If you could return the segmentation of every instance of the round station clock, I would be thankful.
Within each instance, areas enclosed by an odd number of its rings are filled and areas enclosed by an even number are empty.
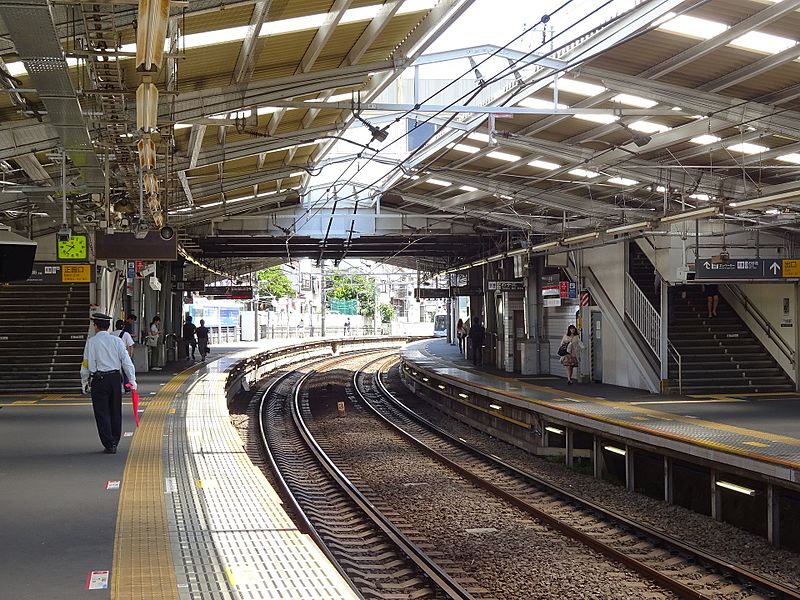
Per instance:
[[[57,241],[57,257],[61,260],[86,260],[88,255],[87,238],[85,235],[72,235],[68,241]]]

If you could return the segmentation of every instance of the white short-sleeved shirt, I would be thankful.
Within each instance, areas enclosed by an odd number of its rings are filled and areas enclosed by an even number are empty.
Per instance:
[[[123,332],[120,336],[120,330],[116,330],[113,335],[118,337],[122,340],[125,345],[126,349],[132,347],[130,346],[136,345],[132,337],[128,332]]]
[[[87,341],[80,373],[83,385],[87,382],[91,373],[123,370],[127,376],[130,383],[135,385],[136,381],[135,369],[124,343],[121,339],[111,334],[107,331],[100,331]]]

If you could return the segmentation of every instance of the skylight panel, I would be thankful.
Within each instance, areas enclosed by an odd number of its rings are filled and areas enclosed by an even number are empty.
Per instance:
[[[463,152],[472,154],[478,152],[479,148],[465,144],[458,143],[453,146],[452,149]]]
[[[602,113],[584,113],[574,115],[574,118],[598,123],[603,124],[609,124],[616,121],[620,118],[612,114]]]
[[[768,147],[750,143],[740,143],[729,146],[727,149],[734,152],[739,152],[745,154],[757,154],[769,151]]]
[[[528,163],[529,166],[541,169],[548,170],[553,170],[558,168],[562,165],[546,161],[540,160],[534,160]]]
[[[800,164],[800,154],[796,153],[792,153],[777,157],[777,160],[784,162],[795,164]]]
[[[466,185],[464,185],[459,187],[460,190],[467,192],[474,192],[478,190],[478,188],[472,186]]]
[[[487,157],[508,162],[512,162],[520,160],[521,157],[516,155],[504,152],[496,151],[487,153]]]
[[[600,173],[589,170],[578,168],[572,170],[570,170],[569,173],[575,176],[587,178],[592,178],[599,177]]]
[[[433,9],[437,4],[439,0],[406,0],[396,14],[400,15],[429,10]],[[381,7],[378,3],[377,7]]]
[[[489,136],[486,134],[477,132],[473,132],[468,135],[468,138],[473,140],[482,142],[487,143],[489,142]]]
[[[617,185],[626,186],[630,186],[635,185],[639,183],[639,181],[631,179],[620,177],[612,177],[608,179],[608,182]]]
[[[691,139],[690,142],[696,144],[701,145],[705,145],[715,143],[721,141],[721,138],[714,135],[708,134],[705,134],[698,136]]]
[[[701,193],[697,193],[699,194],[692,194],[691,193],[690,198],[702,201],[709,201],[711,197],[707,194]]]
[[[426,182],[436,186],[447,187],[453,185],[452,182],[437,179],[433,178],[428,178]]]
[[[756,31],[751,31],[733,40],[729,45],[733,47],[769,54],[776,54],[794,46],[798,43],[795,40],[783,37]]]
[[[628,125],[629,128],[633,130],[645,133],[662,133],[670,130],[671,128],[662,124],[646,121],[636,121]]]
[[[612,98],[613,102],[639,108],[651,108],[659,104],[655,101],[633,95],[625,94],[619,94]]]
[[[589,97],[598,95],[606,91],[606,87],[568,78],[558,78],[558,90]],[[551,83],[549,88],[555,88],[555,83]]]
[[[679,15],[659,25],[658,29],[699,39],[709,39],[721,34],[728,29],[728,26],[714,21],[686,15]]]
[[[522,100],[516,104],[522,107],[538,109],[552,109],[554,106],[553,100],[545,100],[533,97],[529,97]],[[556,106],[559,109],[566,109],[570,106],[558,102]]]

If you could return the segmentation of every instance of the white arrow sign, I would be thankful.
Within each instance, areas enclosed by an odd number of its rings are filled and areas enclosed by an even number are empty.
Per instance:
[[[769,269],[772,271],[773,275],[777,275],[780,271],[781,267],[777,262],[773,262],[770,266]]]
[[[705,263],[704,261],[704,266],[706,269],[710,269],[712,265],[707,261]]]

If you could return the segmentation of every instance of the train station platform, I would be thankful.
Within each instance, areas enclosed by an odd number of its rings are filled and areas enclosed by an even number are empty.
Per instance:
[[[800,482],[800,437],[796,417],[800,412],[800,393],[752,394],[710,394],[690,396],[661,395],[603,384],[567,384],[566,379],[557,375],[537,376],[517,376],[489,368],[476,367],[459,353],[456,347],[439,338],[410,344],[401,352],[404,362],[420,371],[414,378],[415,384],[430,386],[433,392],[448,393],[436,388],[443,383],[515,406],[527,407],[547,421],[575,426],[656,449],[665,449],[796,484]],[[468,403],[465,399],[450,393],[455,402]],[[421,381],[424,373],[432,381]]]
[[[141,424],[136,429],[129,398],[124,402],[124,435],[116,455],[104,454],[96,433],[90,399],[78,394],[0,395],[0,533],[0,597],[24,600],[99,598],[127,599],[268,598],[356,598],[349,585],[308,536],[298,530],[260,470],[249,459],[228,414],[225,383],[229,370],[240,361],[269,348],[265,343],[243,347],[217,347],[207,363],[174,363],[160,372],[140,374]]]

